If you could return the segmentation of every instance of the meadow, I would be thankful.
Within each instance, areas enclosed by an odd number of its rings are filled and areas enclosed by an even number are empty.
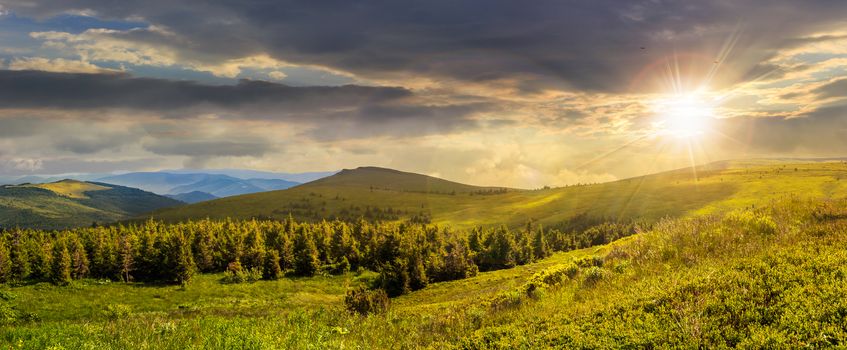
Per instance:
[[[284,219],[290,215],[299,220],[316,221],[335,218],[354,220],[362,217],[383,220],[402,220],[422,218],[427,222],[459,228],[500,226],[519,227],[531,220],[543,225],[556,225],[579,213],[616,220],[655,220],[668,216],[676,217],[715,213],[748,207],[791,194],[799,195],[805,198],[827,198],[847,192],[847,164],[841,161],[817,162],[755,160],[751,161],[729,161],[606,183],[577,185],[559,188],[524,190],[477,187],[447,182],[443,180],[390,170],[358,169],[285,190],[227,198],[154,212],[151,217],[171,222],[177,222],[189,219],[259,218]]]
[[[24,348],[300,348],[439,348],[490,349],[557,347],[575,348],[690,347],[778,348],[844,346],[847,342],[845,286],[847,255],[842,247],[847,239],[847,204],[844,200],[809,200],[788,196],[769,204],[722,214],[662,220],[651,229],[601,246],[558,253],[539,261],[514,268],[480,273],[471,278],[436,283],[393,299],[387,312],[364,316],[346,312],[342,299],[345,291],[373,277],[369,272],[310,278],[291,278],[242,284],[223,284],[220,274],[200,275],[184,286],[157,286],[90,280],[75,281],[65,287],[41,283],[3,287],[4,314],[16,313],[17,319],[6,319],[0,337],[8,346]]]

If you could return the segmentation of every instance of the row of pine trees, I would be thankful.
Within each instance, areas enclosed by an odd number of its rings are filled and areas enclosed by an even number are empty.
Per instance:
[[[266,279],[277,279],[289,274],[296,276],[312,276],[323,273],[343,273],[350,270],[367,269],[380,272],[379,285],[390,297],[425,287],[428,283],[466,278],[483,271],[507,268],[532,262],[546,257],[554,251],[563,251],[606,242],[634,232],[634,225],[608,224],[598,225],[582,232],[566,232],[556,229],[548,231],[528,223],[524,229],[513,230],[503,227],[492,229],[477,228],[469,231],[456,231],[430,224],[410,223],[373,223],[362,220],[352,223],[340,221],[303,223],[289,219],[282,221],[216,221],[206,220],[176,224],[149,221],[138,225],[83,228],[64,231],[8,230],[0,233],[0,282],[49,281],[63,285],[75,279],[90,278],[124,281],[187,283],[197,273],[239,273],[247,271]]]

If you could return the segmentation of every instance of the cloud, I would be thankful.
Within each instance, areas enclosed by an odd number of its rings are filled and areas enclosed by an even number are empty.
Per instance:
[[[744,33],[730,62],[743,73],[767,58],[776,50],[798,44],[790,38],[803,38],[842,21],[847,5],[844,1],[821,0],[804,2],[802,11],[792,0],[763,0],[739,2],[640,1],[623,3],[612,0],[569,2],[550,0],[526,2],[475,0],[458,4],[452,1],[424,1],[413,5],[372,1],[318,3],[297,1],[251,1],[227,2],[185,1],[176,7],[168,0],[128,0],[117,5],[106,0],[41,0],[22,3],[11,0],[0,0],[1,4],[19,14],[43,18],[85,9],[105,19],[143,18],[153,29],[91,32],[91,45],[119,45],[113,52],[132,54],[133,50],[158,50],[148,57],[164,57],[166,62],[195,62],[212,66],[263,55],[280,62],[317,66],[370,78],[421,75],[472,82],[515,80],[525,89],[564,88],[612,91],[624,90],[641,68],[676,51],[708,56],[705,60],[711,62],[721,44],[741,27]],[[75,40],[56,36],[54,42]]]
[[[147,150],[160,155],[181,155],[193,157],[239,156],[249,156],[258,157],[264,155],[272,149],[267,143],[258,142],[236,141],[191,141],[169,140],[159,140],[154,143],[149,143],[144,146]]]
[[[220,119],[269,120],[310,125],[316,130],[311,134],[323,140],[375,136],[406,137],[458,131],[462,128],[476,128],[475,115],[491,107],[481,103],[447,104],[430,104],[418,100],[412,92],[402,88],[347,85],[336,87],[317,86],[307,87],[294,87],[271,82],[243,80],[235,85],[204,85],[195,82],[133,77],[122,73],[99,74],[53,73],[37,71],[0,71],[0,109],[73,110],[81,111],[98,110],[120,110],[137,113],[150,113],[172,119],[189,119],[209,116]]]
[[[831,82],[827,84],[813,90],[813,92],[820,96],[825,98],[832,97],[847,97],[847,78],[843,78]]]
[[[77,60],[70,60],[62,58],[57,58],[51,59],[39,57],[25,57],[23,58],[14,58],[8,65],[8,69],[13,70],[35,70],[49,72],[85,73],[96,73],[113,72],[116,70],[102,68],[88,62]]]

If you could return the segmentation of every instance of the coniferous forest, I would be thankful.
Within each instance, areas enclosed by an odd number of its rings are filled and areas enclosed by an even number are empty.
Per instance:
[[[496,228],[475,228],[469,231],[457,231],[431,224],[327,221],[316,223],[297,222],[290,218],[284,221],[236,220],[215,221],[205,220],[175,224],[166,224],[151,220],[139,224],[104,226],[61,231],[48,231],[13,229],[4,231],[0,240],[0,282],[48,281],[57,284],[66,284],[75,279],[92,278],[116,281],[185,284],[197,273],[226,273],[222,282],[239,282],[262,279],[271,280],[286,276],[310,277],[320,274],[341,274],[352,271],[371,270],[381,275],[372,288],[381,289],[389,296],[396,296],[423,288],[429,283],[474,277],[479,271],[490,271],[524,265],[548,257],[552,252],[570,250],[607,243],[636,232],[638,225],[631,223],[601,223],[579,230],[546,229],[530,222],[522,229]],[[578,216],[562,228],[586,226],[600,221]]]

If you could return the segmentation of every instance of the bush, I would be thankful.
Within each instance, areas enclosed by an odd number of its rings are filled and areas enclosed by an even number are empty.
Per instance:
[[[609,272],[601,267],[593,266],[584,271],[584,283],[587,285],[593,285],[607,278],[609,274]]]
[[[389,308],[390,300],[387,293],[382,289],[369,290],[365,288],[360,288],[358,289],[347,291],[344,301],[346,309],[352,313],[362,314],[360,315],[374,314],[384,312]]]
[[[765,235],[774,235],[777,231],[777,225],[771,217],[763,213],[746,211],[744,212],[737,212],[729,214],[724,218],[723,223],[726,226],[739,229],[746,233]]]
[[[104,314],[108,319],[116,319],[125,318],[131,314],[131,308],[129,305],[121,304],[110,304],[105,307]]]
[[[235,283],[254,282],[263,278],[263,274],[261,269],[257,268],[244,269],[238,260],[228,264],[227,270],[224,272],[224,276],[221,282],[228,283]]]
[[[523,293],[517,290],[508,290],[510,291],[501,292],[491,299],[490,304],[492,308],[497,309],[503,309],[516,307],[520,305],[523,301]]]
[[[589,257],[584,257],[575,261],[575,264],[579,267],[583,268],[594,267],[602,267],[604,263],[603,258],[598,256],[591,256]]]
[[[347,258],[343,256],[340,261],[334,264],[328,265],[324,267],[326,272],[333,275],[341,275],[350,272],[351,266]]]
[[[579,271],[579,267],[573,263],[568,264],[558,265],[544,270],[532,276],[529,281],[525,284],[524,289],[528,294],[535,292],[536,290],[546,288],[558,286],[568,279],[574,278]]]

